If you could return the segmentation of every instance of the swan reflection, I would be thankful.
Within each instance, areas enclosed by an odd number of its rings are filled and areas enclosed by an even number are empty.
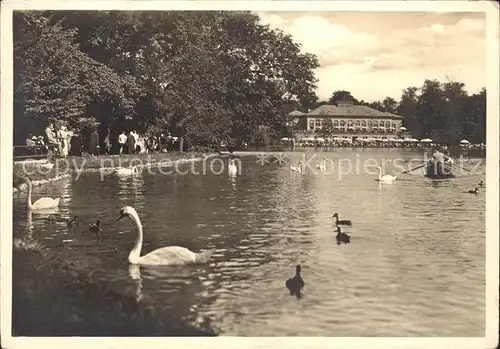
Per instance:
[[[117,184],[119,189],[118,192],[118,198],[121,202],[125,203],[129,203],[131,197],[141,202],[144,200],[144,180],[143,176],[117,176]]]
[[[140,268],[138,265],[130,264],[129,267],[129,275],[134,282],[136,286],[136,294],[135,292],[137,302],[141,301],[143,298],[142,290],[143,288],[141,273]]]
[[[231,183],[232,189],[235,190],[236,190],[236,176],[229,176]]]

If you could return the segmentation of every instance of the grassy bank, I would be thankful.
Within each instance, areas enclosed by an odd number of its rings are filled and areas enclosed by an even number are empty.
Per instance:
[[[77,261],[58,258],[36,243],[21,243],[17,242],[13,252],[13,280],[12,288],[13,302],[12,335],[17,336],[215,336],[216,334],[206,325],[195,327],[183,320],[162,313],[151,304],[137,303],[133,292],[125,290],[114,290],[103,280],[96,279],[93,275],[100,262],[87,258]]]
[[[154,164],[163,161],[171,162],[202,158],[213,155],[213,153],[201,152],[173,152],[169,153],[140,154],[134,155],[110,155],[75,157],[69,157],[62,159],[54,159],[50,161],[55,164],[51,169],[43,166],[41,163],[31,162],[17,162],[13,164],[13,188],[24,189],[19,187],[23,182],[22,176],[28,176],[32,182],[43,182],[51,180],[65,174],[69,174],[74,171],[84,170],[97,170],[101,168],[107,168],[126,167],[130,165],[139,165]]]

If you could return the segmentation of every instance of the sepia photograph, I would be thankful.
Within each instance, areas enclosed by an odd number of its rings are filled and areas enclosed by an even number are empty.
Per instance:
[[[2,124],[1,307],[2,348],[55,347],[42,340],[55,337],[79,340],[88,349],[87,337],[109,338],[108,347],[137,347],[154,337],[227,337],[233,342],[202,341],[195,345],[230,345],[316,347],[371,345],[358,339],[372,339],[384,347],[495,347],[498,343],[498,213],[499,171],[498,5],[484,1],[354,2],[276,1],[237,2],[185,1],[105,2],[101,3],[55,2],[53,7],[9,1],[2,3]],[[238,337],[284,337],[277,342],[238,342]],[[141,337],[145,342],[116,342],[108,337]],[[41,337],[41,342],[24,341]]]

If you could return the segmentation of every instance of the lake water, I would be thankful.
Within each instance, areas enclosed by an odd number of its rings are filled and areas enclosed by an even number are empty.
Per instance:
[[[33,190],[34,200],[42,195],[63,196],[60,212],[63,217],[78,215],[83,224],[78,228],[67,228],[65,223],[48,223],[45,215],[26,214],[24,205],[26,193],[14,196],[14,237],[31,236],[66,258],[98,258],[96,270],[103,279],[119,288],[131,288],[140,302],[153,302],[157,308],[196,321],[208,318],[221,335],[258,336],[485,336],[485,189],[476,196],[464,193],[485,177],[465,175],[453,180],[431,182],[419,173],[402,174],[394,183],[382,184],[375,181],[376,173],[355,172],[339,176],[339,171],[316,174],[309,171],[301,175],[291,172],[289,166],[303,156],[317,154],[316,164],[325,156],[347,173],[347,159],[362,163],[399,158],[408,159],[420,156],[418,151],[361,149],[317,150],[286,152],[287,164],[275,163],[276,157],[269,157],[263,166],[255,155],[241,155],[242,174],[232,180],[227,174],[151,174],[146,171],[129,177],[106,176],[101,181],[98,173],[85,173],[77,180],[73,177]],[[157,268],[129,267],[127,257],[136,237],[133,224],[127,219],[116,221],[120,208],[129,204],[138,210],[144,229],[143,254],[157,248],[170,245],[185,246],[195,251],[216,249],[208,265]],[[337,246],[332,216],[336,211],[342,219],[352,219],[353,226],[345,229],[351,236],[351,244]],[[302,264],[302,276],[306,284],[300,300],[290,295],[285,287],[285,280],[293,276],[298,263]],[[102,221],[103,236],[101,244],[85,227],[97,219]],[[202,162],[192,165],[186,164],[180,169],[202,171]],[[392,173],[393,165],[388,164],[385,172]],[[476,171],[485,173],[484,162]]]

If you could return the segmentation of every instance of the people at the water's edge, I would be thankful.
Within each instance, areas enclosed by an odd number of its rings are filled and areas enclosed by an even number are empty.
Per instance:
[[[122,131],[118,137],[119,151],[120,156],[123,152],[125,145],[127,141],[127,137],[125,133],[125,131]]]

